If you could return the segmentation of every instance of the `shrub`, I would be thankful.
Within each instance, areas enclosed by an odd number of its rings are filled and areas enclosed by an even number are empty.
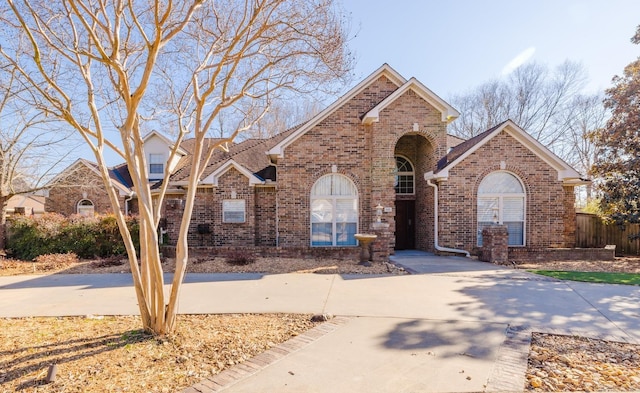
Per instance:
[[[40,216],[27,217],[23,216],[13,216],[8,219],[7,249],[16,259],[31,260],[43,254],[58,254],[73,253],[82,258],[103,257],[126,254],[126,250],[114,215],[109,215],[90,217],[75,216],[65,217],[58,214],[47,213]],[[136,250],[139,250],[139,225],[136,218],[128,217],[127,222]]]
[[[226,263],[238,266],[242,266],[251,264],[255,262],[255,256],[245,251],[235,251],[226,258]]]

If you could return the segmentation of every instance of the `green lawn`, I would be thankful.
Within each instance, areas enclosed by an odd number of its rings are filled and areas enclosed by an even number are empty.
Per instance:
[[[559,279],[565,280],[585,282],[614,284],[633,285],[640,285],[640,274],[626,273],[591,272],[563,271],[535,270],[530,270],[530,272]]]

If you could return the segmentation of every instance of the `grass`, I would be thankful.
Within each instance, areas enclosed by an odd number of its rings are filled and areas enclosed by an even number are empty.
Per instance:
[[[564,271],[546,270],[530,270],[530,272],[537,274],[564,280],[594,283],[618,284],[627,285],[640,285],[640,274],[632,273],[597,272]]]

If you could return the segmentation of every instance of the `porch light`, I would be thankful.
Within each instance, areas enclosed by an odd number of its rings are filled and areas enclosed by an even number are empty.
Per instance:
[[[498,225],[499,221],[498,213],[498,209],[497,208],[493,208],[493,223],[494,225]]]

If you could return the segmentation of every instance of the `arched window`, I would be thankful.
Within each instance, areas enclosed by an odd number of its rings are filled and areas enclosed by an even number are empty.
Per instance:
[[[77,213],[82,216],[89,217],[93,216],[95,211],[94,205],[93,202],[87,199],[83,199],[78,202],[77,207]]]
[[[412,165],[410,161],[405,158],[400,156],[396,156],[396,169],[395,190],[397,194],[414,194],[414,170]]]
[[[478,191],[477,206],[478,246],[482,246],[482,229],[487,226],[498,224],[507,226],[508,232],[508,246],[525,246],[525,190],[520,180],[514,175],[508,172],[500,171],[491,173],[484,178],[480,184]]]
[[[337,174],[332,174],[321,177],[311,188],[311,246],[356,246],[357,242],[354,236],[357,232],[358,220],[358,197],[356,185],[347,177]]]

